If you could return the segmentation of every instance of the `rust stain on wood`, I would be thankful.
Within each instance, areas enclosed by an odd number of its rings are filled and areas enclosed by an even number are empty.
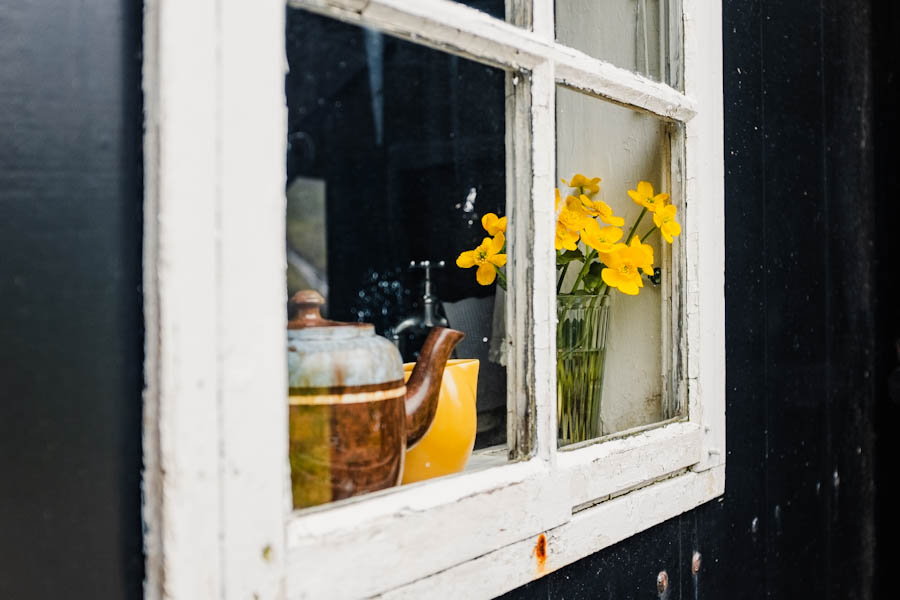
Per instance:
[[[539,536],[534,549],[534,554],[537,564],[537,570],[539,574],[543,574],[545,570],[547,553],[546,544],[546,536],[542,532]]]

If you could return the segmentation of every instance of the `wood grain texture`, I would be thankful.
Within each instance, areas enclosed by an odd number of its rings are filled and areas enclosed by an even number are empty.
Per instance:
[[[283,328],[285,254],[279,237],[264,232],[284,231],[284,163],[285,141],[283,5],[277,2],[255,3],[252,9],[214,0],[188,5],[162,0],[147,3],[145,74],[148,185],[146,189],[145,286],[149,385],[145,400],[146,505],[148,569],[146,597],[280,597],[282,590],[284,519],[288,511],[286,375]]]

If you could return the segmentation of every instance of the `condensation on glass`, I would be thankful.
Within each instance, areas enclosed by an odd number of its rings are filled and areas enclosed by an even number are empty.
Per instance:
[[[556,37],[559,42],[580,50],[593,57],[683,90],[683,24],[680,0],[567,0],[555,2]]]
[[[559,357],[558,374],[559,386],[576,385],[576,395],[584,394],[584,383],[602,381],[602,388],[588,398],[578,396],[565,407],[558,398],[560,446],[584,440],[563,431],[564,420],[584,417],[572,414],[572,403],[593,402],[588,418],[594,423],[588,439],[609,435],[676,417],[683,413],[678,373],[681,367],[678,325],[672,322],[680,301],[677,261],[681,237],[674,237],[674,246],[662,241],[658,230],[643,238],[655,226],[651,214],[645,214],[635,233],[653,248],[654,266],[661,269],[657,277],[642,277],[643,286],[635,297],[612,288],[603,308],[606,314],[598,314],[600,300],[588,305],[582,299],[559,297],[558,306],[560,324],[557,339]],[[557,178],[568,181],[577,172],[591,178],[600,177],[598,192],[592,198],[609,204],[615,216],[624,218],[620,242],[624,242],[642,209],[628,194],[641,180],[652,184],[655,193],[667,193],[678,211],[676,219],[681,221],[681,175],[683,167],[683,126],[557,85]],[[586,361],[564,354],[565,348],[594,343],[587,336],[605,336],[605,354]],[[576,261],[571,264],[559,288],[564,293],[570,290],[583,265]],[[571,189],[562,181],[557,182],[564,202]],[[587,254],[590,250],[581,239],[578,246]],[[584,319],[588,309],[594,310],[595,316]]]
[[[506,413],[505,304],[495,285],[483,286],[476,281],[476,268],[459,268],[455,262],[460,253],[478,247],[486,236],[481,217],[490,212],[503,217],[506,208],[505,111],[505,71],[298,9],[287,10],[286,46],[289,69],[285,82],[288,106],[287,201],[287,287],[289,298],[301,290],[315,290],[323,297],[322,315],[333,321],[368,323],[399,350],[404,362],[416,362],[431,326],[443,324],[466,333],[450,360],[478,359],[477,400],[476,449],[491,448],[505,460]],[[328,463],[329,434],[334,455],[335,422],[316,417],[307,424],[322,430],[319,463]],[[378,418],[352,435],[355,444],[366,434],[379,444]],[[324,492],[310,500],[313,504],[338,498]],[[417,460],[428,467],[434,462],[420,453]],[[445,377],[463,386],[470,379]],[[441,405],[431,433],[439,429]],[[436,462],[441,449],[430,447]],[[407,472],[415,461],[406,455]],[[367,394],[383,393],[373,387]]]

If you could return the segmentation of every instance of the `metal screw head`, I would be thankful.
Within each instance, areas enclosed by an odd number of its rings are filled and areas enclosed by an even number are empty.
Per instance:
[[[701,554],[696,551],[693,553],[691,567],[692,574],[697,575],[699,572],[701,565]]]
[[[660,571],[657,577],[657,591],[660,595],[666,592],[668,585],[669,581],[667,573],[664,569],[663,571]]]

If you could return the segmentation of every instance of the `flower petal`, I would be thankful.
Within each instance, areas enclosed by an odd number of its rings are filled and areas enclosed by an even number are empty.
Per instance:
[[[502,250],[505,243],[505,237],[502,232],[498,232],[495,237],[491,240],[489,245],[488,250],[489,255],[494,255],[498,253]]]
[[[617,288],[619,283],[618,273],[615,269],[611,268],[604,268],[601,272],[601,277],[604,283],[606,283],[609,287],[613,288]]]
[[[672,236],[676,236],[680,235],[681,231],[681,227],[679,223],[675,221],[670,221],[668,224],[670,232]]]
[[[637,193],[646,198],[650,198],[654,196],[654,193],[652,184],[646,181],[640,181],[637,186]]]
[[[507,254],[496,254],[496,255],[489,257],[488,261],[498,267],[502,267],[506,265],[507,259]]]
[[[639,291],[639,287],[640,279],[638,279],[638,283],[632,280],[626,280],[621,282],[617,289],[623,293],[629,295],[638,295]]]
[[[476,273],[476,278],[479,284],[485,286],[492,284],[496,277],[496,267],[488,263],[486,263],[479,266]]]
[[[610,243],[614,243],[619,241],[623,235],[623,231],[619,228],[610,226],[611,227],[604,227],[600,229],[600,233],[606,241]]]
[[[493,213],[487,213],[482,217],[481,222],[483,227],[490,235],[494,235],[496,232],[495,230],[498,219],[497,215]]]
[[[475,260],[476,252],[473,250],[469,251],[465,251],[460,254],[456,260],[457,266],[461,268],[469,268],[475,266]]]

